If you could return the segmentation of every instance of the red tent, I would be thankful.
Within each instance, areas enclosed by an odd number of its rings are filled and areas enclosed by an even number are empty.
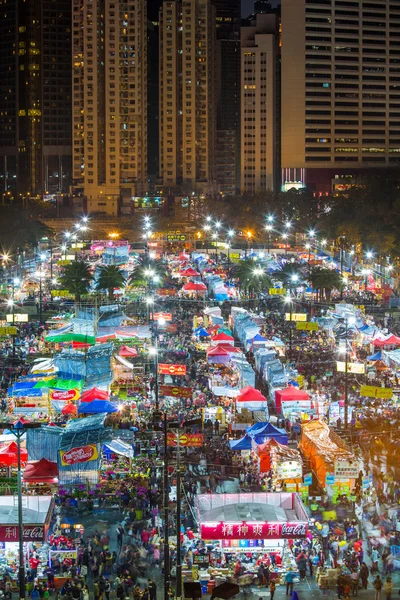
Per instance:
[[[128,357],[137,357],[138,355],[136,348],[132,348],[125,345],[124,345],[120,347],[118,354],[123,357],[125,356]]]
[[[225,350],[226,352],[231,353],[239,353],[241,352],[240,348],[233,346],[229,344],[219,344],[214,348],[220,348]]]
[[[61,413],[64,415],[70,415],[77,414],[77,408],[75,404],[70,403],[68,404],[67,404],[62,408]]]
[[[82,393],[81,397],[81,401],[86,402],[90,402],[94,400],[95,399],[106,400],[110,397],[107,391],[94,387],[95,388],[93,388]]]
[[[179,275],[183,277],[196,277],[200,276],[200,273],[191,267],[188,268],[180,271],[179,270]]]
[[[23,481],[29,483],[57,483],[58,479],[58,468],[56,463],[48,461],[44,458],[40,459],[42,460],[36,461],[28,462],[24,471],[23,477]]]
[[[189,259],[190,258],[189,255],[185,254],[186,253],[183,253],[179,254],[178,260],[181,261],[185,261]]]
[[[18,447],[16,442],[13,441],[6,444],[0,448],[0,467],[4,467],[17,466],[18,462]],[[28,459],[28,454],[25,448],[21,448],[20,453],[22,463],[26,463]]]
[[[207,287],[204,283],[200,282],[196,283],[194,282],[190,282],[185,285],[181,288],[185,291],[194,291],[192,292],[206,291]]]
[[[288,386],[287,388],[275,391],[275,395],[276,405],[277,410],[280,410],[282,406],[282,402],[287,401],[306,401],[311,399],[308,393],[293,386]]]
[[[234,338],[224,332],[221,332],[214,336],[211,340],[213,342],[221,343],[225,343],[230,342],[228,343],[234,342]]]
[[[228,355],[228,353],[226,349],[219,347],[221,346],[217,346],[215,347],[211,347],[206,350],[208,356],[224,356]]]
[[[236,400],[239,402],[249,402],[266,401],[266,398],[262,395],[260,391],[256,389],[251,386],[247,386],[241,390],[240,394],[237,396]]]
[[[378,347],[382,347],[388,345],[400,345],[400,338],[396,336],[392,333],[388,338],[381,340],[382,339],[377,339],[373,340],[373,342],[374,346]]]

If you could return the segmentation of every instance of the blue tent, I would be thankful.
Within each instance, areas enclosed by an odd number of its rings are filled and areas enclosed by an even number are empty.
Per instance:
[[[210,335],[206,329],[201,327],[200,327],[195,330],[195,335],[199,337],[209,337]]]
[[[269,422],[258,422],[246,430],[248,435],[252,437],[257,436],[262,436],[266,438],[272,438],[276,441],[282,445],[288,445],[288,436],[285,429],[278,428],[273,425]]]
[[[254,343],[258,343],[266,342],[270,341],[266,338],[265,338],[258,333],[250,340],[248,340]]]
[[[117,412],[118,410],[117,406],[106,400],[94,400],[91,402],[83,402],[79,405],[78,410],[78,414],[89,414],[108,413]]]
[[[376,353],[367,357],[367,360],[370,361],[375,361],[382,360],[382,351],[377,351]]]
[[[232,450],[238,451],[247,450],[251,450],[253,446],[253,440],[257,444],[263,444],[266,440],[268,436],[262,435],[256,435],[253,437],[246,433],[244,437],[238,440],[230,441],[230,446]]]

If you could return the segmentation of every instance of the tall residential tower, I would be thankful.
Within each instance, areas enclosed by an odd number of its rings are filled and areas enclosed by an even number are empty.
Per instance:
[[[67,191],[71,181],[71,4],[69,0],[37,0],[27,2],[23,0],[0,0],[0,193],[10,197],[43,196]]]
[[[400,163],[400,2],[383,0],[282,0],[282,184],[284,188],[305,184],[316,192],[327,193],[335,188],[335,180],[376,168],[396,166]]]
[[[215,9],[209,0],[164,0],[160,15],[160,176],[165,193],[194,193],[215,194],[215,181],[216,109],[215,82]]]
[[[88,211],[117,215],[122,201],[129,202],[132,195],[145,192],[147,184],[147,24],[145,0],[72,0],[73,4],[73,160],[74,194],[85,196]]]

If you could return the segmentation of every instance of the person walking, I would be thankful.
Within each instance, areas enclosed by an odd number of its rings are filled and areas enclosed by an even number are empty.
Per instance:
[[[386,600],[391,600],[392,590],[393,586],[391,577],[387,577],[386,581],[384,585],[385,596]]]
[[[286,590],[286,595],[291,595],[293,591],[293,587],[294,575],[293,571],[290,569],[289,569],[285,576]]]
[[[377,575],[373,583],[373,584],[375,591],[375,600],[381,600],[381,592],[383,585],[382,586],[382,581],[379,575]]]
[[[362,589],[367,589],[368,583],[369,571],[368,567],[364,561],[361,566],[360,573],[360,577],[362,585]]]
[[[274,580],[271,580],[269,588],[270,588],[270,600],[273,600],[276,589],[276,584]]]

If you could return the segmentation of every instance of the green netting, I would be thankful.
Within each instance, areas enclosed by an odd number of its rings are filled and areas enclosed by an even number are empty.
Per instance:
[[[84,385],[84,380],[56,379],[53,379],[45,381],[41,381],[35,384],[34,388],[48,388],[63,389],[67,390],[72,389],[82,389]]]
[[[79,342],[94,345],[96,341],[95,337],[82,334],[74,333],[66,333],[62,334],[48,335],[45,339],[45,341],[53,343],[74,342]]]

